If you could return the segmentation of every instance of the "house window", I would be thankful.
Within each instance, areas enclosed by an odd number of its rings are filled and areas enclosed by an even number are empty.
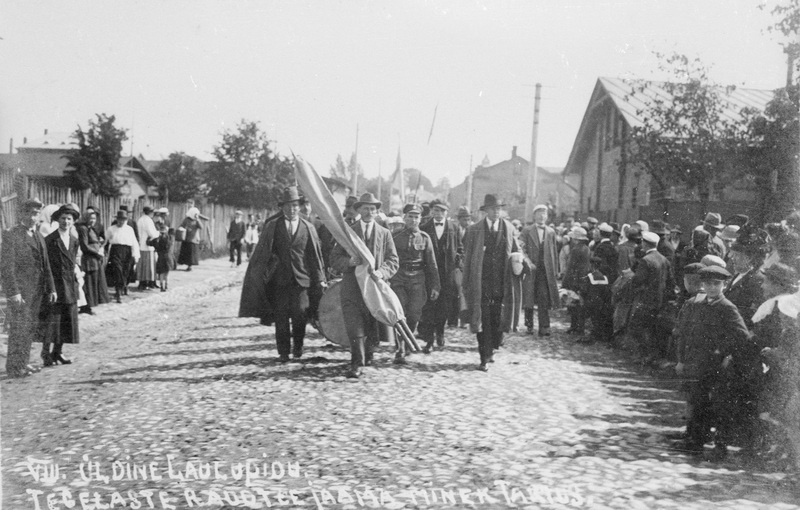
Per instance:
[[[637,195],[638,197],[638,187],[634,186],[632,189],[631,208],[636,208],[638,204]]]

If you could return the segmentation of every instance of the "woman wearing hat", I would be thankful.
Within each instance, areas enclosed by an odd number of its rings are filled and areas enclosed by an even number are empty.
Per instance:
[[[186,216],[181,225],[185,232],[181,245],[177,263],[179,265],[187,265],[186,271],[191,271],[192,265],[199,265],[199,250],[200,236],[202,225],[200,221],[200,211],[196,207],[192,207],[187,211]]]
[[[755,342],[762,348],[761,354],[763,362],[770,368],[765,375],[759,401],[759,410],[763,421],[772,425],[768,440],[776,445],[786,442],[778,437],[782,433],[788,436],[795,466],[800,468],[800,322],[800,298],[797,273],[792,267],[779,262],[764,270],[763,292],[766,299],[753,316]]]
[[[576,225],[572,230],[570,234],[571,241],[569,247],[569,254],[567,259],[563,282],[563,289],[571,290],[579,294],[583,294],[585,285],[585,277],[591,270],[590,258],[589,241],[586,230]],[[583,304],[579,302],[567,308],[570,314],[571,322],[568,333],[583,335],[585,326],[585,312]]]
[[[121,303],[121,295],[125,293],[129,277],[128,273],[133,262],[140,258],[139,243],[132,228],[128,223],[127,211],[118,210],[115,221],[107,230],[109,250],[106,272],[108,284],[116,289],[114,298],[117,303]]]
[[[79,217],[79,212],[70,205],[63,205],[52,215],[51,220],[58,222],[58,228],[44,239],[57,296],[56,301],[48,306],[43,337],[42,357],[45,367],[57,363],[68,364],[72,362],[62,356],[62,344],[67,343],[78,344],[79,338],[77,305],[80,292],[77,271],[78,240],[71,233],[74,223]]]
[[[80,313],[93,314],[92,307],[101,304],[108,303],[107,287],[104,272],[103,262],[104,256],[102,243],[93,227],[97,220],[97,213],[92,209],[87,209],[81,222],[77,223],[76,226],[81,253],[80,265],[84,275],[84,283],[83,287],[86,300],[86,304],[79,309]]]

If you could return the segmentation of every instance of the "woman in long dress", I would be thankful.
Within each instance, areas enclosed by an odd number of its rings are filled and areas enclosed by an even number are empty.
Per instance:
[[[92,210],[86,210],[82,221],[76,225],[81,253],[81,260],[80,265],[84,275],[83,289],[85,294],[86,304],[80,307],[79,313],[93,314],[92,307],[109,302],[103,271],[103,261],[104,255],[101,241],[93,228],[97,218],[96,213]]]
[[[199,265],[199,251],[200,235],[202,227],[200,220],[200,212],[196,207],[192,207],[188,211],[185,218],[180,226],[185,230],[184,237],[181,243],[179,255],[177,262],[178,265],[187,265],[187,271],[191,271],[192,265]]]

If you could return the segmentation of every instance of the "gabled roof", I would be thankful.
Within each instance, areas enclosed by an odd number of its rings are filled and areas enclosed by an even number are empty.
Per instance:
[[[642,126],[640,111],[645,111],[656,99],[668,104],[673,98],[664,87],[665,82],[600,77],[597,81],[577,134],[567,163],[564,169],[565,174],[580,172],[576,165],[590,145],[585,138],[593,133],[586,132],[590,129],[595,108],[606,100],[610,100],[630,127]],[[734,87],[722,90],[723,99],[727,103],[722,114],[723,120],[738,122],[743,120],[742,109],[747,107],[762,111],[774,96],[774,91]]]

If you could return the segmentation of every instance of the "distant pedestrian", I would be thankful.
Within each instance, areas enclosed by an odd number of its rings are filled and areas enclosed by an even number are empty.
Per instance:
[[[195,207],[191,207],[187,212],[186,216],[181,224],[182,234],[180,251],[177,262],[178,265],[187,265],[186,271],[191,271],[193,265],[199,265],[199,246],[201,234],[202,224],[200,220],[200,211]]]
[[[97,218],[96,212],[88,208],[82,221],[76,224],[81,255],[80,265],[83,272],[84,284],[83,288],[86,300],[86,304],[79,309],[80,313],[94,314],[92,307],[109,302],[104,271],[104,253],[102,244],[97,234],[93,228]]]
[[[252,255],[253,251],[259,240],[259,234],[258,225],[253,218],[253,214],[248,214],[248,221],[246,225],[246,231],[244,241],[246,248],[246,252],[247,260],[249,261]]]
[[[2,264],[0,264],[0,281],[7,297],[8,341],[8,349],[6,361],[6,370],[9,377],[25,377],[36,371],[30,364],[30,352],[33,341],[41,339],[42,327],[41,315],[57,298],[44,239],[36,230],[37,218],[43,206],[38,200],[25,200],[19,210],[19,224],[2,234]]]
[[[232,267],[238,267],[242,261],[242,243],[244,242],[247,230],[247,227],[243,221],[243,212],[237,209],[234,214],[234,218],[231,222],[227,234],[227,239],[229,243],[229,260]]]
[[[571,242],[569,253],[565,266],[563,281],[563,288],[574,292],[580,296],[584,296],[586,291],[587,277],[591,269],[590,254],[588,246],[589,240],[585,229],[576,225],[569,235]],[[568,332],[582,337],[585,330],[586,313],[585,304],[578,300],[573,300],[568,309],[571,319],[571,323]]]
[[[155,275],[156,255],[153,247],[149,245],[148,241],[158,238],[159,233],[153,220],[154,210],[151,206],[144,206],[142,214],[137,222],[137,228],[139,233],[140,249],[140,258],[137,264],[137,279],[139,282],[139,290],[148,290],[155,287]]]

